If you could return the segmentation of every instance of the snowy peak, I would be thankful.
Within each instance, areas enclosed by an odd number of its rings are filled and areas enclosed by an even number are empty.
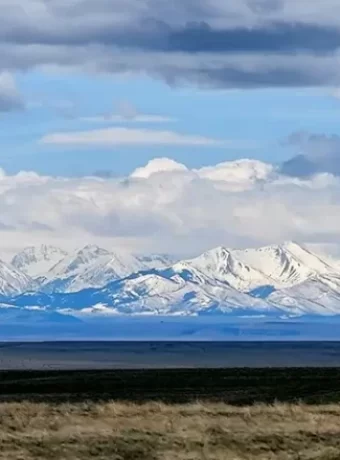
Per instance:
[[[103,258],[110,258],[110,252],[97,246],[93,245],[87,245],[82,249],[77,252],[68,265],[65,270],[65,274],[75,272],[79,270],[84,266]]]
[[[93,245],[88,245],[83,248],[79,250],[77,250],[63,258],[61,261],[51,268],[48,278],[60,276],[73,275],[80,272],[91,263],[98,260],[99,258],[103,258],[110,259],[110,252],[97,246]]]
[[[138,260],[146,266],[151,269],[161,269],[167,267],[169,267],[174,264],[175,260],[175,259],[168,255],[164,254],[150,254],[152,255],[144,256],[138,256]]]
[[[102,287],[111,282],[128,276],[133,273],[143,270],[147,270],[149,268],[132,255],[128,254],[120,254],[118,253],[110,254],[104,257],[100,257],[95,261],[87,266],[87,268],[74,279],[69,287],[69,291],[77,291],[86,287]]]
[[[67,253],[61,249],[50,245],[42,245],[37,247],[28,247],[13,257],[11,264],[18,270],[19,270],[34,278],[45,276],[47,272],[67,255]]]
[[[190,265],[200,270],[204,273],[213,278],[222,278],[229,273],[233,273],[244,270],[245,266],[234,258],[230,252],[226,248],[222,247],[218,247],[203,254],[197,258],[186,262]]]
[[[304,282],[309,278],[319,274],[332,272],[336,269],[323,261],[317,256],[295,242],[288,242],[282,245],[274,245],[256,249],[250,249],[233,251],[237,258],[248,264],[258,271],[264,274],[267,278],[271,279],[276,287],[287,287]]]
[[[241,291],[247,291],[262,285],[270,284],[270,280],[265,275],[239,259],[229,250],[223,247],[219,247],[205,253],[197,258],[176,264],[175,271],[183,269],[199,271],[201,275],[211,281],[215,280],[229,284],[232,287]]]
[[[99,257],[103,255],[109,255],[110,253],[109,251],[96,245],[86,245],[85,247],[77,251],[77,256],[81,258],[86,262]]]
[[[88,245],[64,258],[49,271],[46,276],[48,281],[42,289],[46,292],[74,292],[89,288],[100,288],[111,282],[128,276],[133,273],[147,270],[151,268],[163,268],[170,264],[167,259],[161,256],[138,257],[128,253],[119,250],[112,252],[94,245]]]
[[[337,271],[337,264],[330,261],[326,261],[306,248],[294,242],[288,242],[283,245],[283,249],[289,253],[298,261],[302,264],[306,266],[311,270],[318,274],[328,273],[330,272]]]
[[[19,294],[28,290],[34,287],[34,283],[32,279],[28,276],[14,267],[0,260],[0,295],[6,296],[15,295]]]
[[[88,287],[102,287],[113,281],[127,277],[132,274],[153,269],[161,269],[171,265],[170,260],[164,256],[152,255],[145,257],[133,256],[135,255],[120,251],[116,251],[104,257],[100,257],[93,263],[88,265],[87,269],[80,274],[72,283],[72,291],[78,291],[81,285]]]
[[[65,257],[49,270],[45,277],[47,281],[42,289],[46,292],[67,292],[84,289],[93,286],[90,281],[91,277],[88,273],[92,268],[92,271],[98,270],[110,261],[113,255],[108,251],[95,245],[88,245],[83,248],[75,251]]]

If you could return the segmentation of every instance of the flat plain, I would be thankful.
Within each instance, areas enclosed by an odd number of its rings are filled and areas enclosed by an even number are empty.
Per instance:
[[[98,403],[86,402],[57,404],[30,402],[0,403],[0,460],[86,460],[90,459],[107,460],[241,460],[336,460],[340,458],[340,405],[328,405],[282,404],[235,407],[222,403],[167,404],[152,402],[140,404],[112,401]]]
[[[340,368],[241,368],[199,369],[52,370],[39,371],[9,370],[0,372],[0,460],[174,460],[336,460],[340,458]]]
[[[197,368],[201,369],[224,368],[231,368],[312,367],[317,368],[340,367],[340,342],[324,341],[313,342],[305,341],[245,341],[240,341],[89,341],[33,342],[0,342],[0,370],[59,370],[158,369]],[[187,333],[196,329],[188,324]],[[145,326],[146,330],[157,325],[150,324]]]

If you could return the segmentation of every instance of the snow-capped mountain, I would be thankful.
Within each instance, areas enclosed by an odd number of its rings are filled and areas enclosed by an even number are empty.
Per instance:
[[[11,264],[17,269],[34,279],[41,277],[45,277],[48,272],[60,261],[67,256],[67,252],[59,248],[48,245],[43,245],[36,247],[28,247],[13,257]]]
[[[36,294],[28,293],[9,300],[14,304],[21,307],[35,305],[63,313],[80,315],[99,312],[107,314],[135,314],[182,315],[222,313],[229,313],[243,309],[255,313],[268,313],[279,310],[264,300],[254,298],[233,288],[222,282],[216,281],[212,283],[208,279],[199,284],[196,279],[191,279],[189,273],[184,270],[179,274],[170,269],[167,270],[150,270],[146,272],[141,272],[111,283],[100,289],[89,289],[74,293]]]
[[[52,246],[42,245],[37,247],[28,247],[13,257],[11,264],[17,270],[37,281],[44,292],[72,292],[91,287],[102,287],[115,280],[126,277],[132,273],[153,268],[163,268],[172,264],[173,260],[164,255],[134,256],[125,252],[119,251],[112,252],[94,245],[89,245],[69,253],[59,248]]]
[[[34,282],[30,277],[16,269],[15,267],[0,260],[0,296],[9,296],[16,295],[31,289],[34,289],[36,286]]]
[[[74,251],[63,258],[46,273],[46,280],[42,287],[43,292],[68,292],[74,290],[80,290],[90,286],[81,282],[81,277],[89,270],[99,266],[102,266],[110,260],[111,256],[110,252],[104,249],[94,245],[88,245],[83,248]]]
[[[201,283],[208,282],[211,284],[218,282],[225,283],[237,290],[242,292],[246,292],[263,285],[272,284],[272,280],[262,272],[243,262],[232,251],[222,247],[217,248],[207,252],[195,259],[184,261],[175,264],[173,268],[176,273],[185,270],[191,274],[191,278],[196,280]]]
[[[251,308],[255,311],[266,311],[270,308],[266,301],[253,298],[218,280],[213,281],[207,278],[195,278],[188,270],[176,271],[172,269],[153,271],[141,273],[123,280],[116,284],[107,286],[100,294],[107,294],[106,304],[111,305],[125,314],[127,306],[130,313],[143,312],[162,314],[187,314],[206,313],[212,311],[229,312],[243,307],[247,309]],[[103,304],[104,298],[98,298]]]
[[[170,265],[170,260],[164,256],[153,255],[140,257],[132,255],[128,253],[120,251],[111,252],[95,245],[88,245],[83,248],[67,255],[54,266],[46,273],[46,280],[41,288],[45,292],[76,292],[88,288],[94,287],[99,288],[104,286],[113,281],[126,277],[132,273],[153,268],[160,268]]]
[[[26,250],[12,260],[16,266],[39,275],[43,281],[39,288],[34,285],[32,279],[12,265],[0,264],[0,293],[4,304],[24,308],[30,307],[67,314],[122,314],[195,315],[224,313],[240,315],[297,315],[310,314],[329,315],[340,314],[340,261],[323,257],[296,243],[290,242],[256,249],[237,250],[219,247],[209,251],[195,258],[174,263],[169,257],[160,255],[136,256],[119,251],[113,252],[91,245],[66,255],[59,251],[45,248]],[[49,269],[44,274],[37,269],[45,264]],[[62,259],[50,268],[54,256]]]
[[[151,269],[153,268],[158,269],[169,267],[175,262],[175,258],[165,254],[153,254],[145,256],[141,255],[137,257],[140,262],[147,267]]]
[[[303,282],[291,287],[276,291],[272,293],[267,297],[267,301],[293,313],[302,314],[310,314],[329,315],[340,314],[340,276],[329,274],[327,275],[312,276]]]
[[[271,284],[277,288],[291,287],[303,282],[312,277],[317,275],[329,273],[336,273],[339,269],[336,264],[332,265],[328,262],[323,261],[320,257],[294,242],[288,242],[281,246],[277,245],[255,249],[237,250],[232,252],[237,258],[260,272],[271,280]]]

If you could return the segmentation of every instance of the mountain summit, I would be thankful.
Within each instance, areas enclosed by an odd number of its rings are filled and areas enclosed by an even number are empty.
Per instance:
[[[43,245],[36,247],[28,247],[16,255],[12,259],[11,263],[16,269],[21,271],[33,278],[36,278],[41,276],[45,276],[50,269],[67,255],[66,251],[56,247],[48,245]]]

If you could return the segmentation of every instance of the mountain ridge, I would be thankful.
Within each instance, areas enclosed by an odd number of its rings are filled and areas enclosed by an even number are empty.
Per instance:
[[[52,247],[42,245],[35,250],[27,248],[13,258],[16,266],[7,265],[9,272],[3,272],[18,281],[16,289],[9,288],[11,280],[5,279],[7,288],[2,290],[2,272],[0,263],[0,293],[3,304],[22,308],[34,306],[37,310],[52,311],[64,314],[87,315],[200,315],[211,314],[290,315],[294,316],[306,314],[329,315],[340,314],[340,263],[326,259],[295,242],[287,242],[280,245],[273,245],[255,249],[232,249],[221,246],[205,252],[197,257],[174,262],[171,257],[158,255],[138,256],[119,251],[109,251],[94,245],[88,245],[71,253]],[[44,264],[50,269],[43,274],[38,271]],[[39,274],[38,278],[31,277],[26,273]],[[19,272],[20,265],[27,273]]]

